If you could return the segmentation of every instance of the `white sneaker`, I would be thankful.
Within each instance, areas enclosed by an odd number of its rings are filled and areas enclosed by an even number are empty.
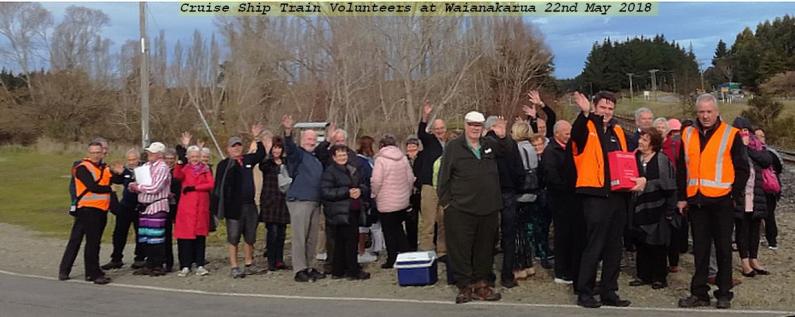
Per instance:
[[[376,261],[377,259],[377,257],[367,252],[363,253],[365,254],[359,255],[357,257],[358,263],[371,263]]]
[[[316,260],[322,261],[326,261],[327,257],[327,253],[323,252],[325,253],[320,253],[316,255]]]
[[[778,248],[777,246],[768,246],[768,249],[771,250],[775,251],[779,249]]]
[[[560,284],[569,285],[573,284],[573,281],[569,280],[567,280],[559,278],[555,278],[554,281],[555,283]]]
[[[204,268],[203,266],[199,266],[196,270],[195,275],[200,276],[204,276],[209,274],[209,271]]]
[[[190,273],[190,269],[186,267],[187,268],[182,268],[178,274],[179,277],[185,277]]]

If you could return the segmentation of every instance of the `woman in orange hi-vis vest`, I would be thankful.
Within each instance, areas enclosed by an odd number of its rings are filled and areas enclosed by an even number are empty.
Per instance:
[[[697,120],[696,124],[683,130],[680,154],[677,163],[678,208],[680,213],[688,212],[691,223],[693,238],[693,249],[695,264],[695,272],[691,282],[691,295],[679,301],[679,307],[694,307],[710,305],[708,277],[710,250],[714,244],[718,270],[716,281],[719,288],[714,294],[717,299],[717,308],[730,308],[733,295],[730,290],[732,286],[732,271],[731,236],[734,222],[733,215],[734,206],[744,191],[749,173],[749,166],[745,146],[737,135],[738,130],[721,121],[716,98],[710,94],[703,94],[696,100]]]
[[[584,238],[585,246],[581,260],[579,273],[574,285],[578,295],[577,304],[583,307],[594,308],[604,305],[624,307],[630,305],[630,301],[622,299],[617,295],[619,268],[622,252],[621,242],[627,218],[627,209],[629,196],[628,192],[612,192],[610,187],[609,166],[606,153],[614,151],[627,151],[627,142],[623,130],[612,117],[616,101],[615,94],[608,92],[600,92],[595,96],[593,113],[591,110],[591,103],[582,93],[574,93],[575,101],[581,111],[573,124],[571,135],[572,150],[577,171],[576,192],[581,198],[586,229]],[[598,263],[602,262],[602,284],[600,298],[600,302],[593,297]],[[642,191],[645,186],[645,178],[633,178],[636,184],[631,191]]]

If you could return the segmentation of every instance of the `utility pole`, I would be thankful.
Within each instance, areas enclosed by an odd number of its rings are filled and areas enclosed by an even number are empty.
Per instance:
[[[146,6],[145,2],[139,2],[139,17],[140,35],[141,55],[140,76],[141,88],[140,86],[141,109],[141,119],[142,147],[144,148],[148,146],[150,141],[149,128],[149,81],[148,58],[148,50],[146,38],[146,32],[145,15]]]
[[[630,96],[632,102],[633,98],[633,81],[632,79],[634,75],[634,73],[627,73],[625,74],[629,76],[629,80]]]
[[[660,69],[652,69],[650,70],[649,71],[651,76],[651,80],[652,90],[654,95],[654,99],[656,102],[657,98],[657,94],[656,77],[656,72],[660,71],[658,70]]]

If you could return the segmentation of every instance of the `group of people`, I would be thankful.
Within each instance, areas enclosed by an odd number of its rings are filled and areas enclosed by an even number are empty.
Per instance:
[[[253,141],[246,152],[241,136],[228,138],[225,158],[212,169],[207,152],[192,143],[190,134],[184,133],[175,151],[156,141],[146,148],[147,163],[141,165],[138,151],[128,151],[125,164],[106,164],[107,142],[99,138],[89,144],[87,158],[74,164],[72,196],[75,222],[59,271],[60,280],[67,279],[84,235],[86,239],[85,261],[86,279],[102,285],[110,281],[102,271],[123,267],[123,251],[131,223],[136,229],[134,274],[158,276],[173,270],[172,236],[177,239],[180,276],[208,274],[205,255],[206,237],[221,218],[225,220],[231,278],[239,278],[272,270],[292,270],[296,283],[326,278],[360,280],[371,277],[362,267],[368,230],[373,244],[386,244],[385,270],[394,267],[398,254],[413,251],[435,251],[448,270],[448,282],[457,286],[456,303],[500,299],[493,267],[495,253],[503,253],[499,284],[510,289],[535,272],[533,261],[554,272],[554,283],[571,285],[580,307],[628,306],[631,302],[618,296],[618,278],[624,251],[637,252],[636,276],[628,285],[666,288],[668,272],[679,272],[679,256],[688,251],[691,228],[695,268],[689,296],[678,301],[680,307],[710,306],[709,283],[716,284],[717,308],[729,308],[732,297],[732,243],[738,247],[744,276],[769,275],[758,258],[761,223],[766,228],[769,247],[777,248],[774,211],[780,190],[781,157],[765,145],[764,132],[738,117],[731,126],[720,119],[718,101],[708,93],[696,99],[697,120],[655,119],[649,109],[641,108],[635,112],[636,131],[626,131],[613,116],[617,97],[609,92],[600,92],[591,99],[577,92],[573,98],[580,111],[574,121],[558,120],[554,111],[545,104],[537,91],[531,91],[522,113],[509,128],[507,119],[473,111],[466,114],[462,136],[451,135],[443,119],[430,120],[434,109],[426,100],[416,136],[401,142],[392,134],[384,134],[376,144],[372,137],[362,137],[356,150],[348,146],[347,133],[331,124],[322,143],[314,130],[304,130],[295,136],[293,117],[286,115],[281,119],[282,134],[275,136],[256,124],[250,130]],[[638,173],[631,188],[613,189],[617,182],[610,172],[614,151],[634,155]],[[100,267],[98,257],[100,240],[109,210],[117,216],[111,261]],[[254,247],[259,222],[265,222],[267,269],[254,264]],[[287,224],[291,226],[291,266],[283,259]],[[143,183],[136,182],[134,168],[147,168],[152,176]],[[123,197],[119,202],[110,184],[123,184]],[[315,260],[320,248],[327,265],[319,266]],[[243,241],[243,266],[238,259],[241,236]],[[261,171],[261,186],[256,181],[255,167]],[[549,242],[550,227],[554,228],[553,246]]]

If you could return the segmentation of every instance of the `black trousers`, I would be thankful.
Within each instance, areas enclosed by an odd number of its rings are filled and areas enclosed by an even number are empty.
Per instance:
[[[765,224],[765,236],[769,246],[777,247],[778,228],[777,227],[775,215],[775,209],[776,209],[778,200],[777,195],[768,194],[766,195],[767,201],[766,206],[767,204],[768,211],[767,215],[764,220]]]
[[[612,193],[606,198],[581,195],[585,227],[585,245],[580,264],[580,268],[576,287],[580,297],[587,297],[595,295],[593,291],[595,285],[598,263],[602,261],[601,284],[601,294],[602,298],[615,296],[618,286],[617,282],[620,271],[620,264],[622,253],[622,240],[627,218],[627,195],[623,193]]]
[[[421,205],[421,197],[419,192],[412,195],[410,199],[411,210],[405,214],[405,220],[406,235],[409,249],[407,251],[417,251],[418,245],[418,234],[419,216]]]
[[[667,278],[668,272],[666,257],[668,252],[668,246],[664,245],[650,245],[642,241],[638,241],[637,245],[637,259],[636,266],[638,279],[645,282],[650,283],[658,282],[665,283]]]
[[[537,201],[531,205],[529,216],[531,235],[531,239],[535,256],[540,259],[545,260],[552,258],[553,254],[549,244],[549,230],[553,220],[552,219],[553,217],[548,207],[545,191],[539,191]]]
[[[499,225],[498,217],[499,213],[497,210],[488,215],[476,215],[458,210],[451,206],[444,211],[445,234],[448,256],[448,270],[452,270],[456,285],[460,288],[465,288],[476,282],[489,282],[493,275],[493,252],[498,233]]]
[[[107,212],[95,208],[85,207],[77,209],[69,240],[63,255],[59,268],[59,274],[67,276],[70,274],[84,237],[86,241],[84,255],[85,276],[88,278],[95,278],[105,275],[99,265],[99,256],[102,234],[105,228],[107,221]]]
[[[173,226],[175,219],[177,207],[176,205],[170,205],[170,209],[169,214],[167,218],[165,229],[164,256],[163,262],[167,270],[173,269],[174,263],[173,240]]]
[[[194,263],[198,266],[203,266],[205,262],[206,237],[198,236],[194,239],[177,239],[178,255],[180,263],[180,268],[190,268]]]
[[[133,225],[135,237],[134,261],[144,261],[144,255],[141,247],[138,241],[138,213],[136,207],[131,207],[120,204],[118,211],[116,214],[116,221],[112,237],[113,245],[113,251],[111,255],[111,260],[115,262],[121,262],[123,258],[123,252],[126,245],[130,226]]]
[[[579,267],[585,240],[583,212],[578,198],[575,194],[566,192],[557,192],[551,191],[548,193],[550,208],[553,216],[554,232],[554,242],[555,265],[554,270],[556,278],[561,278],[565,280],[569,280],[576,281],[579,273]]]
[[[709,299],[709,293],[710,288],[708,284],[709,267],[711,247],[714,241],[716,259],[718,267],[716,278],[718,289],[714,295],[718,298],[730,299],[734,296],[731,291],[732,285],[732,254],[731,244],[734,221],[734,213],[731,199],[725,198],[716,203],[705,205],[689,205],[689,213],[693,239],[693,248],[695,267],[695,271],[691,281],[691,294],[704,299]]]
[[[758,255],[760,236],[761,218],[753,218],[753,213],[744,213],[736,227],[737,233],[737,242],[740,259],[757,259]]]
[[[514,279],[513,270],[515,266],[516,258],[516,235],[519,223],[517,210],[518,204],[516,201],[517,196],[512,192],[504,192],[502,195],[503,208],[500,213],[500,240],[503,253],[503,260],[501,274],[501,279],[505,281],[511,281]]]
[[[399,253],[410,251],[405,231],[403,227],[403,222],[405,218],[406,210],[397,210],[399,211],[380,213],[380,218],[383,230],[387,252],[387,257],[386,264],[390,266],[394,264]]]
[[[332,258],[332,275],[337,276],[356,276],[361,270],[357,260],[358,250],[358,237],[359,233],[358,228],[359,211],[351,211],[351,223],[346,225],[326,225],[326,230],[334,233],[333,239],[334,240],[334,254]],[[327,230],[332,226],[333,230]]]
[[[671,238],[670,245],[668,249],[668,266],[679,266],[680,255],[688,251],[689,223],[686,217],[681,217],[682,219],[680,227],[675,227],[671,226]]]
[[[283,258],[286,229],[286,224],[278,223],[272,223],[268,222],[266,225],[266,254],[269,265],[271,269],[275,267],[277,262],[285,263]]]
[[[151,269],[154,268],[163,268],[164,263],[165,259],[165,253],[166,247],[164,243],[158,244],[146,244],[142,246],[146,257],[146,266]]]

